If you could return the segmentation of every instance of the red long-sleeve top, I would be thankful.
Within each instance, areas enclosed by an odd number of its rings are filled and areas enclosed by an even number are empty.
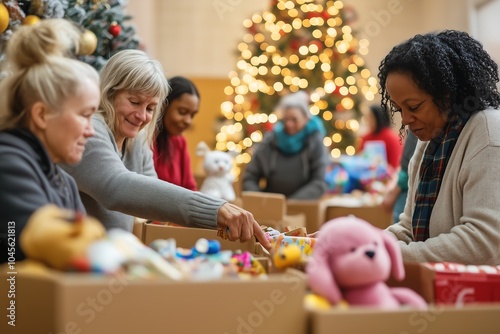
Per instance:
[[[169,146],[171,158],[167,161],[162,157],[160,158],[155,144],[153,149],[154,157],[154,166],[159,179],[169,182],[188,189],[196,191],[197,189],[196,183],[191,168],[191,163],[186,140],[184,136],[180,135],[169,137]]]

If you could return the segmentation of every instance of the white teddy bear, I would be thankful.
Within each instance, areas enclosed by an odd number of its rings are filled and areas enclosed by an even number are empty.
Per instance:
[[[215,151],[210,150],[205,142],[200,142],[197,146],[196,154],[199,156],[204,156],[204,161],[203,165],[205,173],[205,178],[199,191],[218,198],[221,198],[230,202],[235,200],[236,197],[233,186],[234,177],[230,172],[233,165],[233,157],[232,153],[214,150]]]

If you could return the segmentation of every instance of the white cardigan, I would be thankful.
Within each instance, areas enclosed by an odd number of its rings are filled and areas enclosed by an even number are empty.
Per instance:
[[[500,110],[489,109],[473,115],[464,127],[455,146],[449,161],[442,181],[440,190],[430,218],[429,232],[430,236],[425,242],[413,242],[412,221],[415,205],[415,195],[419,180],[419,172],[424,152],[428,143],[419,141],[409,166],[409,190],[404,212],[400,216],[400,222],[389,227],[388,230],[397,236],[405,261],[432,262],[454,262],[479,265],[500,265]]]

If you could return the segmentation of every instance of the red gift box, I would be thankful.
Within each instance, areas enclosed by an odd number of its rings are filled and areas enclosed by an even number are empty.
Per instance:
[[[445,262],[443,263],[426,263],[423,265],[434,272],[434,299],[435,303],[461,305],[466,303],[489,302],[500,302],[500,266],[477,266]]]
[[[476,266],[445,262],[439,263],[404,263],[405,271],[405,277],[403,281],[397,281],[392,278],[387,281],[387,285],[395,287],[407,287],[419,293],[428,303],[443,304],[453,304],[457,306],[472,303],[500,303],[500,266]]]

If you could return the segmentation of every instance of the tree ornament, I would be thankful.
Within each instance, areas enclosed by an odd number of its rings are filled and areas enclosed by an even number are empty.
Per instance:
[[[108,29],[108,31],[113,37],[117,37],[121,32],[122,29],[120,25],[115,22],[113,22]]]
[[[254,35],[258,32],[258,27],[254,24],[253,24],[249,27],[248,28],[248,32]]]
[[[39,22],[40,20],[40,18],[38,16],[34,15],[29,15],[25,17],[22,22],[23,25],[33,25]]]
[[[321,15],[321,13],[315,12],[310,12],[306,14],[306,16],[309,20],[310,19],[317,17],[320,17]]]
[[[9,13],[7,9],[4,5],[4,4],[0,2],[0,33],[2,33],[8,28],[9,24]]]
[[[79,52],[80,55],[92,55],[95,51],[97,47],[97,43],[98,41],[96,35],[91,30],[85,29],[85,30],[82,34],[80,39]]]
[[[270,122],[265,122],[263,125],[263,127],[264,131],[268,132],[273,130],[274,126],[274,124]]]
[[[42,0],[32,0],[30,6],[30,12],[31,14],[35,14],[39,16],[43,16],[45,11],[44,1]]]
[[[296,52],[299,48],[301,45],[301,44],[298,39],[294,39],[290,42],[290,46],[292,50],[292,51]]]

